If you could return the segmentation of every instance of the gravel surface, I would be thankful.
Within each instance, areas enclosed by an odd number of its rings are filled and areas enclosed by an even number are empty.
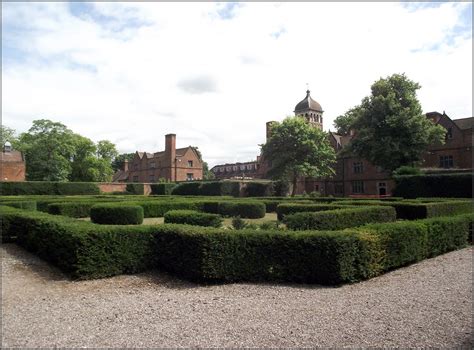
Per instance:
[[[472,247],[450,253],[359,283],[335,288],[300,284],[266,284],[242,283],[205,286],[182,281],[161,272],[153,272],[89,281],[72,281],[56,269],[13,244],[1,245],[2,262],[2,348],[51,347],[106,347],[113,348],[136,347],[148,348],[153,347],[337,347],[365,348],[370,347],[472,347]]]

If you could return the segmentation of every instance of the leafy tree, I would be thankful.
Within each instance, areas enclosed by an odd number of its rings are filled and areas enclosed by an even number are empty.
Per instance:
[[[354,122],[355,122],[360,112],[360,108],[361,107],[357,106],[349,110],[344,114],[340,116],[336,117],[335,121],[334,119],[334,124],[337,130],[337,133],[341,135],[348,135],[353,127]]]
[[[123,165],[125,160],[127,160],[130,162],[133,158],[135,154],[136,153],[121,153],[123,154],[118,154],[112,161],[111,165],[114,172],[123,169]]]
[[[386,78],[382,78],[374,83],[371,87],[371,95],[363,99],[360,105],[353,108],[344,115],[336,118],[336,126],[346,133],[350,129],[355,129],[355,135],[348,148],[352,153],[373,163],[387,170],[392,171],[404,165],[412,165],[421,160],[422,154],[430,144],[444,142],[445,129],[440,126],[435,125],[422,114],[421,106],[415,92],[420,88],[419,84],[410,80],[403,74],[395,74]]]
[[[336,157],[335,153],[328,140],[327,133],[315,128],[308,124],[304,118],[298,116],[296,117],[288,117],[281,123],[275,123],[272,128],[272,135],[266,144],[262,145],[262,155],[266,160],[271,162],[271,168],[268,174],[275,179],[282,179],[291,180],[293,185],[292,196],[296,194],[296,186],[298,177],[304,176],[317,177],[329,176],[334,174],[333,166]]]
[[[203,162],[203,180],[210,180],[215,179],[215,174],[211,171],[209,169],[207,162]]]
[[[97,154],[98,158],[105,159],[109,160],[111,162],[118,156],[118,152],[116,149],[115,144],[107,140],[102,140],[98,142],[97,147]]]
[[[16,131],[8,126],[2,125],[0,127],[0,146],[3,147],[3,146],[7,141],[11,143],[14,149],[18,144],[18,138],[16,135]]]
[[[61,123],[43,119],[33,121],[33,125],[28,132],[20,134],[18,149],[25,153],[26,167],[26,175],[28,180],[47,181],[66,181],[71,171],[71,160],[75,152],[75,142],[73,132]]]

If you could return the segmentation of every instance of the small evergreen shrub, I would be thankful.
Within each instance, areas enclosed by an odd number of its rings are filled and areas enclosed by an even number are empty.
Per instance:
[[[172,210],[165,213],[164,218],[164,223],[186,224],[191,225],[203,226],[216,227],[216,228],[221,227],[223,220],[218,214],[203,213],[201,212],[190,210]]]
[[[241,230],[245,228],[246,228],[247,224],[240,216],[236,216],[232,218],[232,227],[236,230]]]
[[[394,208],[390,207],[374,207],[366,207],[332,210],[316,212],[302,212],[285,215],[283,221],[290,230],[339,230],[347,228],[360,226],[368,223],[379,222],[388,222],[396,220],[396,213]]]
[[[98,224],[130,225],[135,225],[143,223],[144,214],[143,207],[136,205],[128,205],[106,204],[97,204],[91,207],[90,214],[91,221]]]

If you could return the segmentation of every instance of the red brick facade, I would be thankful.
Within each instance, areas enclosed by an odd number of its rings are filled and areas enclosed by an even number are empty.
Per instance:
[[[25,177],[26,171],[25,161],[22,153],[18,151],[11,150],[11,146],[5,146],[2,151],[0,161],[0,181],[25,181]]]
[[[185,148],[176,149],[176,134],[168,134],[165,138],[165,151],[153,153],[141,152],[136,152],[134,157],[130,163],[125,162],[125,168],[114,175],[114,181],[127,182],[154,183],[161,180],[172,181],[184,181],[201,180],[203,176],[202,162],[195,148],[189,146]]]

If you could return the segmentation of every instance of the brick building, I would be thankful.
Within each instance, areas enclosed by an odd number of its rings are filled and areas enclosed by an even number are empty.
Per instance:
[[[395,184],[389,173],[361,158],[342,156],[341,150],[349,144],[354,135],[341,135],[329,131],[329,141],[338,155],[335,170],[336,174],[332,177],[323,179],[301,178],[298,182],[297,193],[317,191],[324,195],[343,196],[376,196],[391,195]],[[425,115],[434,123],[443,126],[446,130],[446,141],[444,145],[433,145],[427,148],[422,161],[422,168],[446,169],[451,168],[461,171],[472,170],[472,146],[474,118],[452,119],[444,113],[430,112]],[[323,129],[323,110],[320,104],[312,99],[308,90],[305,98],[296,105],[294,111],[295,115],[303,116],[312,126]],[[256,163],[257,173],[253,174],[253,178],[267,178],[267,173],[271,165],[260,155]],[[266,132],[267,140],[271,135],[272,121],[266,123]],[[213,169],[224,167],[234,167],[238,164],[226,164],[214,167]],[[233,174],[223,171],[220,178],[224,178],[228,174]]]
[[[6,142],[2,150],[0,161],[0,176],[1,181],[25,181],[25,175],[26,171],[25,160],[22,152],[17,151],[12,149],[11,143]]]
[[[133,159],[129,162],[125,161],[123,170],[118,171],[114,176],[113,182],[131,182],[150,183],[157,182],[161,180],[172,181],[186,181],[201,180],[203,176],[202,160],[196,148],[190,146],[183,148],[176,148],[176,134],[169,134],[165,136],[165,150],[160,152],[153,153],[143,152],[136,152]]]
[[[257,161],[253,161],[240,163],[241,162],[229,164],[229,163],[214,166],[210,171],[212,171],[216,179],[251,179],[259,177],[257,172],[258,164],[258,158]]]

